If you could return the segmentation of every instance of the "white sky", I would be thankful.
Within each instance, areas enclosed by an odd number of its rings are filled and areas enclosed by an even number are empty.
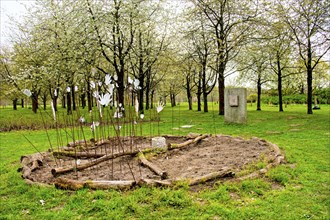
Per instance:
[[[25,6],[29,7],[33,5],[34,0],[0,0],[0,21],[1,19],[0,30],[1,33],[0,38],[1,42],[0,47],[10,47],[11,45],[10,40],[10,36],[13,34],[12,29],[16,29],[12,22],[13,21],[19,21],[23,18],[22,17],[27,11]]]

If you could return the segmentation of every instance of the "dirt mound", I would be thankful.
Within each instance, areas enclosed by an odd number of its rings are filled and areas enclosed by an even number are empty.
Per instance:
[[[173,136],[164,136],[168,147],[162,148],[151,147],[151,138],[143,137],[115,137],[96,142],[76,141],[53,151],[38,153],[21,157],[22,168],[18,170],[22,172],[22,176],[28,183],[47,184],[55,184],[58,188],[77,189],[84,187],[107,189],[108,188],[130,188],[136,185],[172,185],[179,181],[187,181],[189,185],[196,185],[211,180],[227,177],[232,177],[247,165],[261,160],[269,162],[267,166],[256,174],[264,173],[271,167],[281,162],[284,158],[280,153],[277,146],[259,138],[254,138],[247,140],[241,138],[219,135],[214,136],[191,134],[185,137]]]

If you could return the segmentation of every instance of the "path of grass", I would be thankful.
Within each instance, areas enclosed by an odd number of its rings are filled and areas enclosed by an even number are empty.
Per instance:
[[[194,193],[184,186],[173,189],[161,189],[139,188],[130,192],[106,191],[91,191],[86,189],[75,192],[63,191],[49,187],[27,186],[16,171],[19,166],[19,156],[36,152],[22,135],[26,135],[41,152],[48,149],[49,145],[44,131],[16,131],[0,133],[0,219],[311,219],[329,219],[330,199],[330,168],[330,106],[321,106],[321,111],[314,111],[314,115],[306,115],[306,106],[288,106],[284,112],[278,113],[276,107],[263,106],[263,111],[257,112],[254,107],[249,107],[247,125],[224,125],[222,116],[218,116],[214,105],[214,112],[204,113],[193,111],[187,111],[187,106],[182,104],[173,109],[168,107],[162,112],[159,132],[176,135],[190,132],[227,134],[247,138],[255,136],[265,139],[278,145],[285,152],[288,163],[280,166],[269,171],[265,178],[218,184],[213,188]],[[143,126],[144,135],[158,134],[158,125],[148,123]],[[6,118],[10,118],[10,111],[0,110],[2,124]],[[55,142],[55,131],[49,131],[51,140]],[[195,125],[188,129],[179,127],[188,124]],[[40,200],[44,200],[45,204],[41,205]]]

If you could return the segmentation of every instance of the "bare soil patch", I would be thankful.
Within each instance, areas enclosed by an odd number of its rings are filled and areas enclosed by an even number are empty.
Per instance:
[[[211,136],[204,136],[198,140],[199,135],[187,136],[164,136],[169,149],[151,148],[151,137],[116,137],[95,143],[82,141],[78,143],[72,143],[65,147],[59,148],[53,151],[38,153],[21,157],[22,168],[18,170],[22,172],[22,177],[29,183],[54,184],[62,188],[75,189],[88,186],[92,188],[122,188],[117,185],[131,188],[137,184],[156,185],[171,185],[174,181],[190,180],[190,185],[198,184],[227,176],[232,177],[247,165],[262,159],[268,161],[269,165],[265,168],[270,168],[274,162],[280,163],[279,156],[283,159],[277,146],[258,138],[254,138],[247,140],[241,138],[221,135]],[[166,176],[161,176],[150,167],[141,163],[141,151],[146,161],[159,170],[166,172]],[[101,184],[101,187],[91,187],[91,182]],[[179,148],[173,147],[181,143],[187,144]],[[78,187],[71,187],[72,183]],[[64,180],[65,186],[61,185]]]

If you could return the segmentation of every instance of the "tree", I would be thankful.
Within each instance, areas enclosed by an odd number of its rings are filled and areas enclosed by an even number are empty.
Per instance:
[[[330,5],[329,1],[323,0],[294,0],[296,1],[285,2],[281,2],[282,15],[284,20],[289,26],[293,34],[299,53],[300,58],[302,59],[307,73],[307,114],[313,114],[312,108],[313,72],[317,65],[321,62],[323,57],[329,52],[330,46],[330,41],[328,24],[330,23]]]
[[[253,1],[244,1],[216,0],[212,0],[208,1],[204,0],[194,0],[192,1],[208,20],[208,25],[213,30],[210,34],[214,37],[214,41],[216,45],[216,64],[214,68],[217,74],[219,97],[219,114],[224,116],[224,93],[226,72],[225,74],[227,64],[238,54],[240,48],[243,44],[253,28],[251,28],[252,23],[251,22],[257,15],[257,11],[258,5]]]
[[[256,84],[257,90],[257,110],[260,111],[261,109],[261,95],[262,85],[270,81],[269,73],[270,73],[269,65],[269,61],[265,52],[259,48],[264,48],[264,43],[258,41],[258,45],[256,42],[254,45],[246,46],[244,52],[242,52],[240,57],[239,64],[244,71],[241,72],[240,75],[241,80],[247,80],[252,82]]]

